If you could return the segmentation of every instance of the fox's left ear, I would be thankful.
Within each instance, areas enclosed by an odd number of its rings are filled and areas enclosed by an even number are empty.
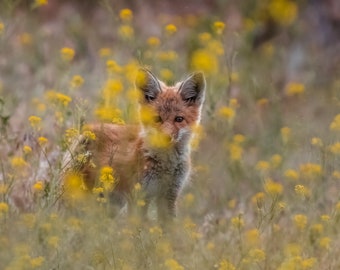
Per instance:
[[[203,103],[205,95],[205,90],[206,84],[204,76],[205,75],[201,72],[196,72],[192,74],[184,81],[183,81],[178,90],[183,100],[187,102],[190,105],[197,104],[195,105],[200,105]]]

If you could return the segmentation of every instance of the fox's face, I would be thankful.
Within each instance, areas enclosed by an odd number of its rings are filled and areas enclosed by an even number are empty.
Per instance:
[[[141,107],[140,112],[145,135],[148,136],[160,146],[170,144],[187,143],[190,138],[192,127],[200,121],[201,108],[204,100],[205,84],[205,80],[203,74],[199,72],[193,74],[183,81],[178,83],[174,86],[168,86],[159,80],[149,71],[144,69],[140,69],[136,81],[136,86],[141,92],[140,103]]]

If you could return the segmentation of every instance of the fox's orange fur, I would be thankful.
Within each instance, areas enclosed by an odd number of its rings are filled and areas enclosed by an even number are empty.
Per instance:
[[[140,182],[147,204],[155,198],[158,211],[158,217],[163,218],[176,215],[175,203],[179,193],[189,176],[190,170],[190,141],[193,126],[199,122],[202,104],[204,100],[205,80],[202,73],[195,73],[188,77],[185,81],[178,83],[174,86],[167,86],[156,78],[149,70],[141,69],[138,74],[136,81],[136,87],[141,92],[140,107],[151,110],[154,114],[151,120],[141,121],[141,125],[92,124],[89,128],[96,136],[96,140],[88,141],[82,137],[71,151],[77,152],[81,148],[91,159],[96,166],[85,165],[80,170],[85,183],[90,190],[94,187],[100,167],[107,166],[114,168],[115,179],[119,179],[114,191],[122,194],[128,194],[136,183]],[[166,148],[154,145],[150,139],[155,132],[160,133],[167,142]],[[73,163],[68,160],[69,165]]]

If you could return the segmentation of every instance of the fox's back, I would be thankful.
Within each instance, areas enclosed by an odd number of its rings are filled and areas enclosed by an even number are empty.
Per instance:
[[[116,177],[117,183],[115,190],[120,191],[129,191],[137,178],[138,179],[143,167],[143,161],[141,153],[141,149],[142,141],[139,135],[140,130],[139,126],[131,125],[118,125],[105,123],[103,124],[93,124],[88,126],[89,130],[93,132],[96,136],[96,139],[88,143],[85,150],[90,152],[95,167],[86,166],[83,171],[83,177],[89,189],[93,188],[99,172],[100,168],[107,166],[114,168],[114,176]]]

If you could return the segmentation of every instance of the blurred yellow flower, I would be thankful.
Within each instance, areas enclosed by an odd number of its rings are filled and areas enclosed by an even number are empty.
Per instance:
[[[54,90],[48,90],[45,94],[46,99],[53,104],[57,106],[67,107],[68,105],[72,100],[72,98],[62,93],[58,92]]]
[[[147,44],[150,46],[156,48],[154,47],[159,47],[159,46],[161,42],[159,38],[154,36],[152,36],[147,39]]]
[[[249,252],[249,256],[251,261],[257,263],[262,261],[265,260],[266,256],[265,252],[261,249],[255,248],[256,249],[251,249]]]
[[[0,202],[0,214],[3,213],[7,213],[9,211],[9,207],[7,203],[3,202]]]
[[[289,127],[282,127],[280,131],[281,132],[281,136],[282,140],[284,143],[288,143],[289,139],[290,141],[292,131],[291,130]]]
[[[9,186],[6,184],[0,183],[0,195],[2,195],[6,194],[9,189]]]
[[[306,215],[299,214],[295,214],[293,218],[295,226],[300,230],[306,229],[305,228],[307,224],[308,219]]]
[[[140,199],[138,200],[137,201],[137,206],[142,207],[144,207],[146,204],[145,200]]]
[[[47,241],[48,245],[54,248],[55,249],[59,247],[60,238],[57,236],[52,236],[48,238]]]
[[[172,80],[173,80],[174,76],[173,72],[170,69],[164,68],[160,70],[160,76],[162,81],[168,82]]]
[[[273,181],[273,180],[269,178],[270,179],[266,179],[264,186],[264,190],[269,194],[273,196],[276,196],[282,194],[283,190],[283,187],[281,183]]]
[[[211,75],[217,72],[218,70],[218,59],[214,52],[204,49],[199,49],[195,51],[194,51],[191,58],[190,66],[192,70],[200,70],[207,74],[207,75]]]
[[[73,59],[75,55],[75,53],[74,49],[67,47],[63,47],[60,51],[61,57],[63,60],[68,62],[73,60]]]
[[[285,92],[287,96],[294,96],[303,94],[305,90],[305,86],[303,84],[294,82],[289,82],[291,83],[288,83],[285,89]]]
[[[114,189],[115,181],[116,183],[113,173],[114,175],[114,171],[113,168],[108,166],[101,167],[99,180],[103,186],[104,190],[108,191],[112,191]]]
[[[76,89],[74,88],[78,88],[82,86],[84,82],[84,78],[80,75],[74,75],[71,80],[70,83],[71,88]]]
[[[321,165],[313,163],[306,163],[300,165],[300,175],[305,178],[314,178],[322,175],[323,171]]]
[[[229,148],[229,156],[232,161],[241,161],[243,156],[244,151],[242,147],[238,144],[237,143],[234,143],[230,144],[228,148]]]
[[[26,145],[23,146],[23,151],[25,155],[27,155],[31,153],[32,152],[32,148],[30,146]]]
[[[46,137],[41,136],[38,138],[38,142],[41,147],[45,146],[47,144],[48,140]]]
[[[45,261],[45,258],[41,256],[33,258],[30,259],[30,264],[32,268],[37,268],[42,266]]]
[[[174,51],[173,50],[169,50],[167,51],[163,51],[159,52],[157,56],[158,56],[159,60],[167,62],[171,62],[177,59],[178,58],[178,54]]]
[[[267,161],[261,160],[259,161],[258,161],[255,167],[255,169],[261,172],[261,173],[265,173],[269,171],[270,167],[270,163]]]
[[[225,23],[224,23],[220,21],[216,21],[215,23],[214,21],[213,27],[214,31],[219,35],[221,35],[222,34],[225,27]]]
[[[311,144],[314,146],[322,147],[323,145],[322,139],[318,137],[313,137],[311,140]]]
[[[28,46],[32,44],[33,42],[33,40],[32,35],[26,32],[22,33],[19,37],[20,43],[23,45]]]
[[[231,220],[231,224],[236,228],[239,229],[243,228],[245,224],[244,225],[244,220],[242,216],[240,215],[235,217],[234,216]]]
[[[262,192],[259,192],[255,194],[251,199],[252,203],[258,207],[258,208],[262,208],[264,204],[265,196],[266,195]]]
[[[171,35],[177,32],[177,27],[173,24],[169,24],[167,25],[166,25],[164,29],[165,29],[166,34]]]
[[[120,10],[119,16],[122,21],[125,22],[130,22],[132,20],[133,16],[133,12],[129,9],[125,8],[125,9]]]
[[[162,132],[157,130],[153,130],[151,133],[147,134],[146,140],[150,145],[151,147],[158,148],[165,148],[169,147],[171,143],[171,139],[170,136]]]
[[[298,7],[296,3],[290,0],[272,0],[271,2],[270,0],[268,7],[268,11],[272,18],[273,19],[278,23],[284,26],[286,26],[292,24],[295,20],[297,16],[298,12]]]
[[[258,229],[253,229],[246,231],[245,234],[246,243],[251,246],[254,246],[258,244],[260,239],[260,233]]]
[[[336,131],[340,131],[340,114],[339,114],[337,115],[336,115],[331,123],[329,128],[331,129],[329,130]]]
[[[282,163],[282,156],[278,154],[274,154],[270,159],[270,163],[273,168],[278,168]]]
[[[101,120],[105,122],[112,122],[112,120],[116,118],[120,118],[122,113],[121,110],[117,109],[118,108],[107,107],[103,106],[105,107],[100,107],[95,110],[95,115]]]
[[[34,183],[33,188],[34,191],[36,192],[40,192],[44,190],[44,183],[41,181],[36,181],[38,182]]]
[[[296,194],[297,194],[303,197],[310,197],[310,190],[306,187],[303,185],[296,185],[294,188]]]
[[[36,130],[40,130],[41,128],[41,121],[42,119],[40,117],[32,115],[32,116],[29,117],[28,120],[32,128]]]
[[[236,270],[236,268],[232,263],[225,259],[223,259],[219,264],[218,270]]]
[[[224,118],[228,120],[228,121],[232,121],[234,118],[236,114],[234,109],[230,107],[226,106],[221,107],[218,111],[218,114],[219,116]]]
[[[334,154],[339,155],[340,153],[340,142],[337,142],[329,146],[329,149],[332,154]]]
[[[340,179],[340,171],[336,170],[334,172],[333,170],[332,177],[333,177],[337,179]]]
[[[106,68],[107,72],[114,74],[115,73],[120,73],[122,72],[122,68],[116,61],[112,60],[107,60],[106,63]]]
[[[172,270],[184,270],[184,267],[179,264],[175,259],[167,259],[165,262],[165,267],[166,265],[167,269]]]
[[[109,48],[101,48],[98,53],[100,54],[98,55],[102,58],[108,57],[112,55],[112,50]]]
[[[211,34],[207,32],[202,32],[204,33],[200,33],[198,36],[199,41],[204,45],[209,41],[210,41],[212,37],[211,38]]]
[[[34,6],[36,7],[43,6],[48,4],[48,0],[34,0]]]
[[[18,169],[26,167],[28,165],[26,161],[21,157],[15,157],[11,158],[10,162],[12,167],[16,169]]]
[[[3,33],[5,28],[4,23],[3,24],[0,20],[0,35]]]
[[[327,237],[322,237],[319,241],[319,245],[320,247],[325,249],[328,250],[330,249],[331,243],[332,242],[331,238]]]
[[[119,25],[118,32],[119,36],[124,39],[128,40],[132,39],[132,38],[134,35],[134,29],[129,25],[121,25],[120,27]]]
[[[292,180],[296,181],[297,180],[299,179],[299,174],[296,170],[292,169],[288,169],[284,172],[284,176],[289,179]]]
[[[93,131],[88,130],[84,130],[82,134],[83,134],[83,136],[89,140],[96,140],[96,136],[95,133],[91,132]]]

